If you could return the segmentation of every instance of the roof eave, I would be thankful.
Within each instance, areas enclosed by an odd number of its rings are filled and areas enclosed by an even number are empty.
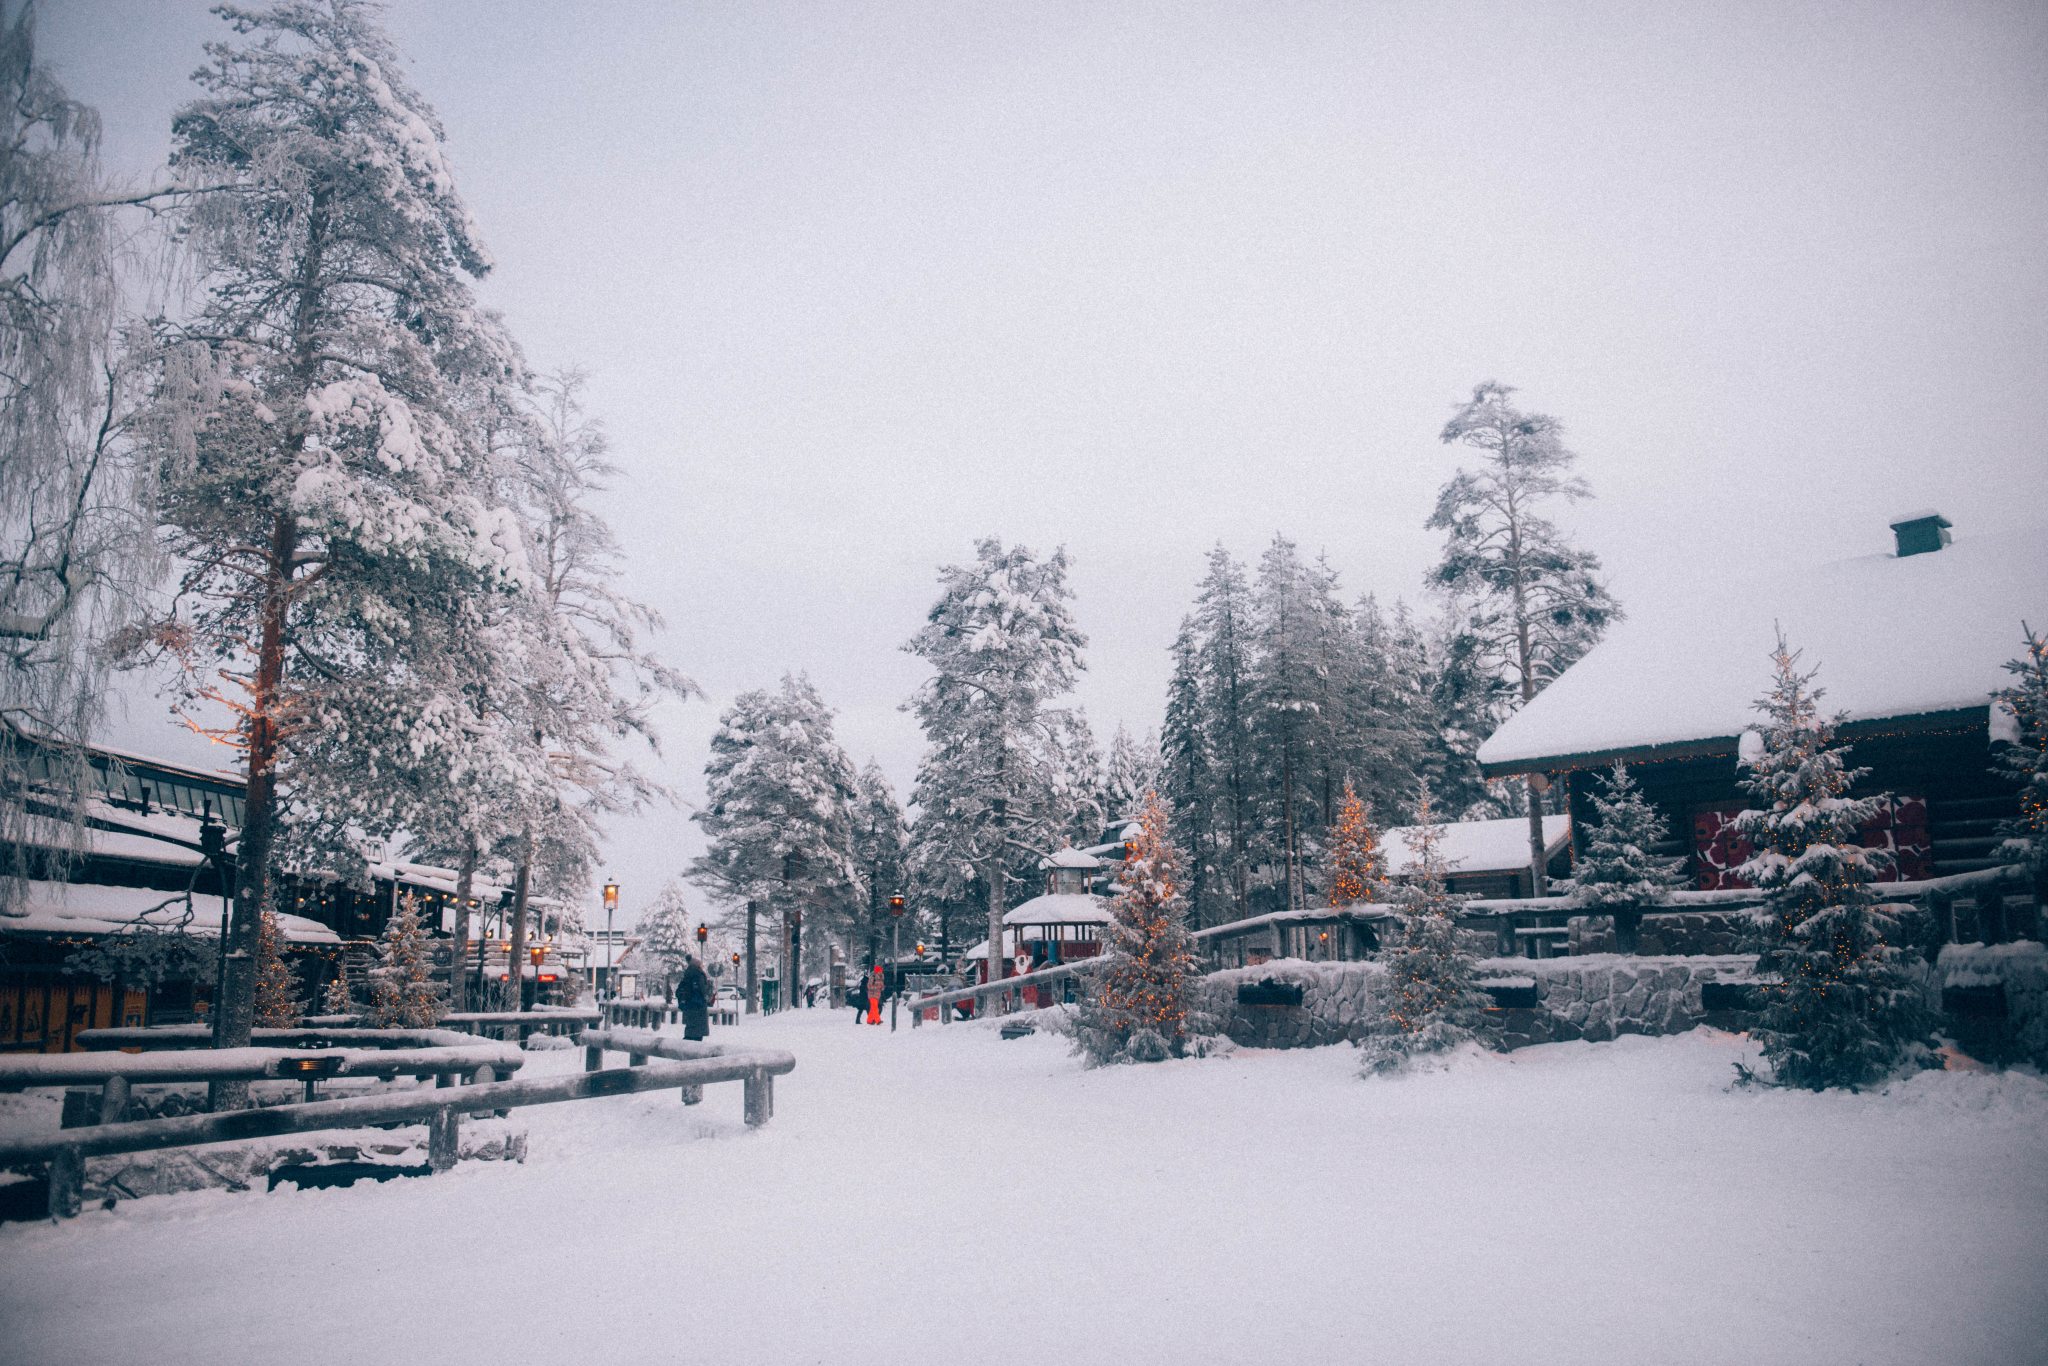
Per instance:
[[[1490,779],[1536,773],[1555,774],[1575,770],[1610,766],[1617,761],[1632,763],[1655,763],[1698,758],[1733,757],[1738,751],[1739,737],[1732,735],[1646,746],[1638,746],[1584,753],[1535,757],[1480,764],[1483,777]],[[1838,738],[1849,743],[1883,736],[1932,734],[1988,728],[1989,701],[1985,705],[1854,720],[1837,727]]]

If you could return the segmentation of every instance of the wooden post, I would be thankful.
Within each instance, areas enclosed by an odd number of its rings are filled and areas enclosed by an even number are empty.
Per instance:
[[[687,1086],[679,1088],[683,1105],[695,1105],[701,1103],[703,1099],[703,1086]]]
[[[74,1218],[80,1212],[84,1179],[83,1156],[77,1147],[64,1147],[51,1158],[48,1170],[48,1211],[52,1220]]]
[[[748,1127],[762,1127],[773,1115],[773,1075],[763,1072],[756,1072],[744,1079],[744,1121]]]
[[[450,1108],[439,1112],[429,1121],[428,1152],[430,1172],[436,1174],[448,1171],[456,1165],[459,1147],[460,1111]]]
[[[647,1058],[646,1054],[633,1053],[629,1055],[629,1067],[639,1067],[645,1065]]]
[[[601,1070],[603,1063],[603,1056],[604,1050],[600,1047],[591,1046],[585,1048],[585,1062],[584,1071],[589,1072],[595,1072]]]
[[[103,1085],[98,1124],[112,1124],[120,1122],[129,1102],[130,1094],[129,1082],[125,1077],[109,1077]]]
[[[488,1065],[479,1067],[473,1075],[473,1084],[487,1084],[497,1080],[495,1069]],[[482,1110],[469,1113],[471,1118],[480,1120],[492,1117],[493,1112],[488,1110]]]

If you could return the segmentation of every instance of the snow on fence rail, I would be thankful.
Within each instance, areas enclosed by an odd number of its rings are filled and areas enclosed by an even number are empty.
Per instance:
[[[257,1028],[251,1031],[251,1046],[262,1044],[291,1048],[355,1045],[389,1049],[473,1046],[479,1041],[473,1036],[452,1030],[431,1029],[296,1028],[286,1029]],[[75,1036],[77,1042],[90,1051],[192,1049],[211,1051],[212,1033],[206,1025],[161,1026],[109,1028],[83,1031]]]
[[[1073,963],[1057,965],[1032,972],[1003,978],[996,982],[973,985],[938,993],[911,997],[906,1007],[912,1011],[912,1027],[918,1026],[924,1010],[940,1007],[940,1023],[949,1022],[949,1013],[942,1007],[987,996],[998,996],[1003,1013],[1008,1013],[1021,998],[1022,988],[1077,977],[1098,968],[1105,960],[1097,956]],[[1014,992],[1016,1003],[1010,999]]]
[[[786,1053],[764,1050],[732,1056],[660,1063],[552,1078],[485,1083],[447,1090],[451,1078],[442,1073],[440,1088],[63,1130],[55,1136],[0,1141],[0,1168],[38,1162],[49,1163],[49,1208],[52,1218],[75,1217],[81,1204],[85,1157],[236,1141],[332,1129],[396,1123],[429,1123],[428,1169],[436,1174],[453,1168],[458,1150],[460,1117],[464,1112],[512,1108],[737,1080],[753,1084],[794,1069],[794,1058]],[[750,1096],[748,1124],[765,1123],[766,1109],[757,1116]]]
[[[605,1050],[628,1053],[629,1067],[642,1067],[650,1056],[678,1062],[718,1058],[737,1061],[748,1059],[761,1060],[761,1068],[744,1079],[744,1112],[747,1125],[760,1126],[773,1115],[773,1077],[794,1069],[794,1057],[786,1052],[745,1045],[732,1045],[674,1039],[640,1029],[585,1030],[577,1039],[585,1048],[585,1073],[597,1072],[601,1068]],[[701,1100],[701,1086],[685,1087],[683,1103],[694,1104]]]

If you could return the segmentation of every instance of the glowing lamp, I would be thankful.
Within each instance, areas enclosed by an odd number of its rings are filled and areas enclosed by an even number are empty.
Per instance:
[[[342,1071],[345,1060],[338,1052],[280,1059],[276,1065],[276,1076],[304,1079],[311,1079],[338,1076]]]
[[[608,880],[603,889],[603,904],[609,914],[617,909],[619,888],[615,881]]]

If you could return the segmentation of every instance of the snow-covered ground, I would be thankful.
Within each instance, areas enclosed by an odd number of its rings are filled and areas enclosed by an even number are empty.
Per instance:
[[[1873,1096],[1731,1090],[1743,1040],[1718,1034],[1539,1047],[1391,1081],[1357,1081],[1350,1047],[1083,1071],[1054,1037],[1002,1042],[990,1028],[856,1029],[845,1011],[815,1010],[716,1031],[791,1049],[799,1059],[765,1131],[743,1129],[737,1084],[686,1110],[672,1091],[524,1110],[533,1135],[527,1164],[466,1163],[449,1175],[329,1191],[209,1192],[136,1200],[68,1222],[0,1228],[0,1359],[360,1362],[1058,1362],[2015,1363],[2048,1358],[2048,1083],[2024,1074],[1928,1073]],[[533,1054],[529,1076],[580,1067],[580,1051]]]

